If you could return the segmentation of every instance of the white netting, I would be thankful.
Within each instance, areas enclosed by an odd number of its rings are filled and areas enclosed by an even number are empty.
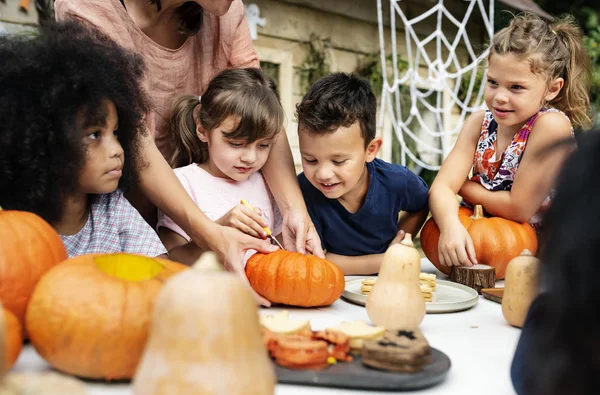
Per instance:
[[[400,162],[405,165],[408,157],[418,166],[432,170],[438,170],[442,158],[446,156],[467,115],[482,108],[485,84],[477,84],[477,74],[481,64],[480,60],[487,57],[488,49],[477,55],[466,30],[466,26],[472,15],[473,11],[477,6],[487,36],[484,41],[489,42],[493,36],[494,0],[465,0],[466,9],[462,18],[457,18],[445,6],[443,0],[438,0],[437,4],[419,16],[409,19],[399,5],[399,0],[390,0],[390,39],[392,76],[388,79],[385,33],[382,8],[382,0],[378,0],[379,37],[383,80],[380,120],[389,115],[394,132],[400,143]],[[397,41],[397,18],[399,18],[405,33],[406,53],[400,56],[407,61],[406,71],[400,71]],[[427,19],[431,26],[431,18],[435,18],[437,22],[433,32],[423,38],[419,38],[413,27]],[[411,95],[408,114],[403,114],[401,100],[407,89]],[[444,34],[443,25],[448,32],[448,24],[454,25],[455,37],[450,39]],[[461,112],[457,115],[451,115],[456,106]],[[464,52],[460,57],[456,52],[460,49]]]

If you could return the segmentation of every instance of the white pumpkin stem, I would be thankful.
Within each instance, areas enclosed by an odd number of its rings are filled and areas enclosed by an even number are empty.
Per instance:
[[[410,247],[414,247],[414,244],[412,240],[412,236],[410,233],[406,233],[404,239],[399,243],[401,244]]]
[[[482,205],[476,205],[474,209],[474,212],[472,216],[471,217],[472,220],[477,220],[483,218],[484,218],[483,208]]]
[[[205,272],[220,272],[225,271],[223,265],[219,262],[215,253],[211,251],[208,251],[203,253],[197,261],[193,264],[193,269]]]
[[[524,249],[521,253],[520,255],[523,256],[533,256],[532,252],[528,249]]]

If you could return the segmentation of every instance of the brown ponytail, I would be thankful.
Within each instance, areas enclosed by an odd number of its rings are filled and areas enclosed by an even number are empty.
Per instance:
[[[169,123],[169,133],[168,135],[173,152],[168,161],[170,166],[174,168],[185,166],[194,163],[204,163],[208,158],[208,148],[207,144],[201,141],[196,133],[196,123],[193,115],[195,107],[199,104],[199,96],[185,95],[175,101],[172,114]]]
[[[245,68],[241,69],[226,69],[212,79],[201,99],[201,105],[197,114],[197,120],[194,119],[194,109],[199,103],[199,97],[188,95],[180,97],[175,103],[170,118],[168,135],[173,153],[168,161],[172,168],[188,165],[192,163],[202,163],[208,160],[208,145],[200,141],[196,133],[196,122],[199,122],[203,129],[210,132],[216,128],[229,118],[237,119],[237,124],[233,130],[227,131],[226,136],[232,139],[243,139],[250,143],[260,139],[274,137],[283,130],[284,112],[280,102],[275,83],[258,68]]]
[[[564,112],[571,120],[573,124],[584,128],[591,124],[591,119],[588,114],[590,103],[588,94],[591,84],[591,65],[589,56],[585,50],[583,42],[583,34],[572,16],[568,15],[556,20],[552,24],[533,14],[518,14],[511,22],[509,26],[496,33],[492,41],[490,52],[490,58],[495,54],[502,55],[512,53],[530,62],[532,72],[545,75],[549,81],[560,77],[564,79],[564,85],[560,92],[549,104]]]
[[[591,126],[591,119],[588,113],[590,105],[589,94],[592,79],[591,64],[590,58],[585,49],[583,41],[583,34],[580,28],[576,24],[572,16],[567,16],[555,22],[552,26],[552,28],[559,40],[563,42],[567,50],[571,54],[564,69],[562,77],[566,80],[562,89],[552,103],[555,107],[563,110],[571,119],[574,124],[582,126]]]

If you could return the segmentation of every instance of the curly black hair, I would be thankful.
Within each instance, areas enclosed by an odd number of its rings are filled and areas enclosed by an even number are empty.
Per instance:
[[[600,184],[596,183],[600,166],[600,130],[583,133],[578,142],[578,148],[566,163],[558,179],[558,188],[550,208],[545,217],[540,239],[543,246],[539,256],[542,263],[541,277],[544,293],[536,303],[535,314],[527,318],[533,330],[529,339],[532,344],[523,344],[527,349],[520,354],[525,361],[513,361],[513,372],[517,366],[527,371],[515,372],[524,376],[524,393],[534,395],[550,395],[567,394],[580,395],[597,393],[600,382],[600,317],[597,310],[600,305],[600,294],[598,290],[600,247]]]
[[[310,133],[320,135],[334,132],[340,127],[348,127],[358,121],[361,129],[361,134],[367,147],[376,135],[376,117],[377,105],[376,98],[371,89],[370,83],[355,74],[337,72],[321,78],[316,81],[296,107],[296,112],[299,125],[299,131],[306,131]]]
[[[35,212],[51,224],[61,219],[65,197],[77,190],[80,171],[85,162],[85,149],[82,138],[82,125],[91,120],[103,120],[106,116],[105,100],[112,100],[117,110],[119,121],[119,139],[125,154],[125,165],[119,187],[125,189],[137,181],[138,170],[144,165],[141,148],[141,139],[145,132],[144,118],[150,107],[147,97],[141,86],[144,70],[143,62],[140,57],[123,49],[99,31],[76,22],[47,23],[35,36],[5,36],[0,38],[0,203],[3,208]]]

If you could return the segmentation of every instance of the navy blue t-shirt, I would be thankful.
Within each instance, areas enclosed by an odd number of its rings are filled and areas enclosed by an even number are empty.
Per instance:
[[[397,234],[397,227],[398,215],[400,211],[406,211],[412,213],[419,211],[426,206],[428,195],[428,187],[424,180],[410,171],[407,167],[396,164],[391,164],[379,159],[367,163],[370,181],[364,204],[356,213],[351,213],[336,199],[329,199],[310,183],[303,172],[297,177],[310,215],[322,242],[323,248],[331,253],[347,256],[356,256],[381,253],[385,252],[391,242]]]

